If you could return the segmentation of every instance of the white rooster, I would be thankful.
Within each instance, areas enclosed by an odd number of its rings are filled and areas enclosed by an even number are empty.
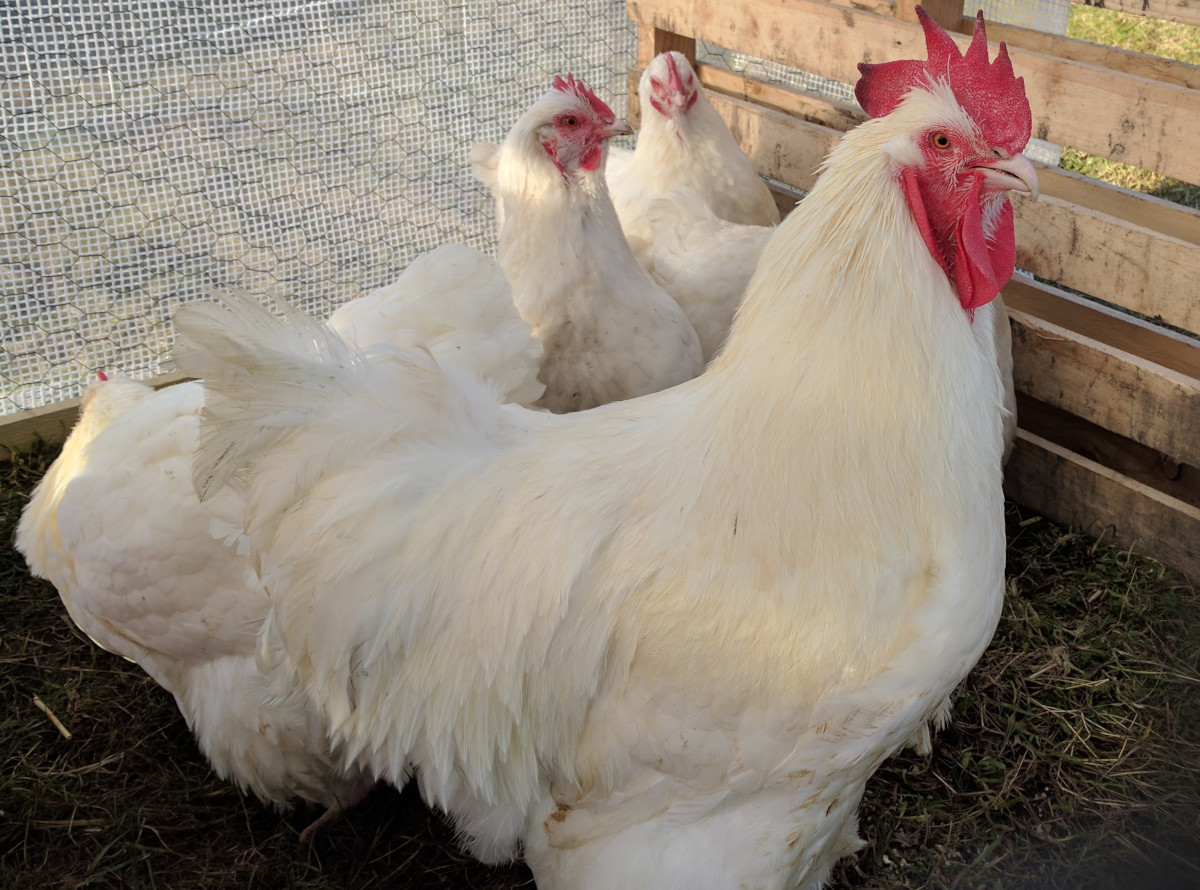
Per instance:
[[[547,387],[539,406],[558,413],[579,410],[664,389],[697,376],[704,366],[699,338],[678,304],[640,268],[625,240],[606,187],[603,164],[611,137],[631,131],[584,83],[556,77],[553,88],[520,117],[494,155],[494,167],[482,166],[483,148],[477,146],[472,155],[476,173],[493,190],[502,219],[497,256],[510,281],[516,306],[545,347],[539,378]]]
[[[319,711],[300,688],[267,681],[256,662],[256,642],[270,607],[240,525],[245,514],[241,495],[230,487],[201,505],[191,481],[204,394],[200,383],[180,383],[157,392],[143,384],[116,376],[93,384],[84,395],[81,418],[23,512],[15,541],[34,574],[53,582],[74,622],[100,646],[135,662],[172,694],[216,773],[283,810],[297,797],[329,807],[327,814],[303,832],[302,839],[364,795],[374,783],[367,772],[334,756]],[[542,394],[536,376],[540,346],[515,311],[503,273],[492,259],[463,246],[448,245],[416,259],[395,283],[337,310],[330,324],[358,343],[422,344],[444,364],[481,378],[503,398],[534,401]]]
[[[874,118],[842,138],[811,195],[771,238],[725,348],[703,376],[664,392],[563,417],[510,407],[417,349],[363,356],[297,312],[286,325],[239,299],[180,310],[180,366],[206,378],[211,394],[196,482],[208,498],[234,473],[247,485],[247,532],[260,558],[275,617],[265,643],[321,703],[335,739],[386,777],[416,767],[425,797],[451,812],[477,854],[492,861],[523,849],[541,890],[629,887],[819,888],[836,858],[858,847],[855,812],[867,778],[931,716],[987,646],[1001,611],[1004,553],[999,379],[989,303],[1012,272],[1015,239],[1007,190],[1036,191],[1036,172],[1020,152],[1031,133],[1030,109],[1003,47],[992,65],[981,20],[966,56],[938,26],[922,15],[930,59],[864,66],[857,93]]]

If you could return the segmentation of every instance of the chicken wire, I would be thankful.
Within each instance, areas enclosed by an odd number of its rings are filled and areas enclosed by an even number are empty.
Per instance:
[[[465,155],[475,140],[497,141],[558,73],[573,72],[623,114],[627,69],[636,62],[636,29],[626,18],[624,0],[503,0],[489,3],[446,0],[81,0],[0,0],[0,416],[77,396],[99,369],[144,378],[161,372],[169,358],[173,310],[223,284],[281,296],[324,318],[341,303],[392,280],[418,254],[449,241],[494,248],[491,199],[470,174]],[[849,88],[713,47],[701,47],[701,56],[758,76],[852,102]],[[1054,8],[1065,18],[1066,0],[987,0],[987,16],[1014,22],[1011,9]],[[1055,31],[1055,20],[1044,14],[1033,26]]]
[[[171,315],[180,303],[205,296],[212,285],[234,285],[287,298],[322,317],[338,304],[393,279],[418,253],[451,241],[489,250],[495,234],[490,200],[470,175],[465,153],[478,139],[498,140],[558,73],[573,72],[623,110],[626,70],[636,61],[636,33],[620,0],[510,0],[506,2],[327,0],[131,0],[75,2],[12,0],[0,3],[0,349],[0,415],[76,396],[100,368],[143,378],[159,372],[169,357]]]

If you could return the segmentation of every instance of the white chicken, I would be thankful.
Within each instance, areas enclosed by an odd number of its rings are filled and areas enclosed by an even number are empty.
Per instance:
[[[672,189],[691,189],[718,219],[745,225],[776,226],[781,216],[771,193],[721,117],[708,100],[687,58],[677,51],[657,55],[646,68],[639,81],[641,124],[635,150],[614,149],[608,163],[608,179],[620,222],[640,260],[644,258],[643,250],[654,238],[645,218],[651,202],[667,198]]]
[[[930,59],[864,66],[858,95],[875,118],[843,137],[811,195],[771,238],[723,352],[702,376],[667,391],[563,417],[515,408],[416,349],[364,357],[297,312],[286,325],[241,300],[180,310],[180,364],[211,388],[196,482],[208,498],[234,473],[247,485],[247,532],[260,559],[275,618],[265,643],[321,704],[335,740],[386,777],[416,767],[424,796],[453,815],[477,855],[492,861],[523,849],[541,890],[626,887],[819,888],[836,858],[858,847],[855,812],[867,778],[931,716],[984,650],[998,621],[1003,589],[1000,387],[989,303],[1013,271],[1013,218],[1007,190],[1036,191],[1036,172],[1020,152],[1031,133],[1030,109],[1004,49],[991,65],[981,20],[966,56],[934,22],[922,15]]]
[[[704,368],[699,338],[678,304],[641,269],[626,242],[605,185],[604,160],[611,137],[631,131],[592,91],[572,78],[555,78],[554,87],[516,122],[499,148],[493,171],[476,173],[488,181],[503,212],[497,256],[511,284],[515,304],[545,348],[539,378],[547,388],[537,405],[559,413],[579,410],[664,389],[694,377]]]
[[[102,648],[134,661],[172,694],[216,773],[283,810],[297,797],[327,806],[329,819],[364,795],[375,781],[354,763],[344,766],[329,744],[320,713],[300,688],[267,681],[256,662],[256,641],[270,606],[242,533],[244,504],[232,487],[201,505],[191,481],[204,393],[200,383],[183,383],[159,390],[115,376],[93,384],[84,396],[81,418],[23,512],[15,540],[33,573],[54,583],[74,622]],[[536,377],[540,346],[514,309],[503,274],[494,260],[464,246],[448,245],[416,259],[395,283],[338,310],[330,323],[358,343],[422,344],[445,365],[481,378],[503,398],[535,401],[542,393]],[[326,818],[305,829],[305,840]]]
[[[497,384],[504,401],[530,406],[543,396],[544,386],[536,379],[544,348],[513,305],[511,289],[502,268],[490,257],[463,245],[447,244],[417,257],[396,281],[340,306],[327,320],[330,327],[362,348],[382,344],[409,346],[422,342],[438,360]]]
[[[244,505],[231,487],[202,505],[191,484],[191,464],[199,443],[199,418],[205,393],[199,383],[182,383],[159,391],[117,375],[92,384],[84,394],[81,416],[58,457],[35,490],[19,524],[15,542],[34,575],[55,585],[74,623],[101,647],[136,663],[173,696],[216,774],[282,811],[297,797],[326,806],[329,818],[362,798],[374,783],[368,774],[335,758],[308,696],[298,689],[263,704],[252,691],[264,681],[255,663],[256,639],[269,608],[240,529]]]
[[[664,197],[651,201],[644,213],[643,224],[649,235],[642,245],[642,261],[652,277],[674,295],[700,338],[705,361],[710,362],[725,342],[734,316],[765,247],[774,230],[770,227],[734,223],[717,217],[700,195],[690,188],[675,188]]]

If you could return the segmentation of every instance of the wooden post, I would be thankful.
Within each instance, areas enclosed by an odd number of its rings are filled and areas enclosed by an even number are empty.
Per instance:
[[[926,13],[945,29],[951,32],[961,32],[964,12],[962,0],[895,0],[895,17],[902,20],[913,22],[918,21],[915,9],[917,5],[922,6]]]
[[[696,43],[695,39],[659,29],[652,26],[638,23],[638,65],[642,70],[659,54],[670,51],[676,51],[682,53],[694,68],[696,64]]]

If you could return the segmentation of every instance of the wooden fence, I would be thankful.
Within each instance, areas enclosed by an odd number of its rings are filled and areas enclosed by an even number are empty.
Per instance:
[[[1200,213],[1057,169],[1039,169],[1043,197],[1035,203],[1015,197],[1018,267],[1028,271],[1003,290],[1012,320],[1016,388],[1019,394],[1019,439],[1006,473],[1006,491],[1016,500],[1050,517],[1135,546],[1200,579],[1200,344],[1190,332],[1200,331]],[[1024,76],[1036,137],[1194,183],[1200,183],[1200,69],[1194,66],[1015,27],[988,24],[989,39],[1007,42],[1016,73]],[[924,38],[909,0],[751,0],[729,5],[699,0],[628,0],[629,15],[639,26],[639,65],[670,48],[694,58],[696,40],[850,83],[857,79],[856,62],[924,57]],[[705,64],[697,70],[711,98],[763,175],[805,191],[812,186],[817,166],[843,132],[863,120],[862,112]],[[1200,25],[1200,5],[1187,0],[1131,0],[1123,10]],[[934,0],[923,5],[946,29],[961,32],[964,49],[975,24],[959,3]],[[636,109],[637,70],[630,73],[630,108]]]

